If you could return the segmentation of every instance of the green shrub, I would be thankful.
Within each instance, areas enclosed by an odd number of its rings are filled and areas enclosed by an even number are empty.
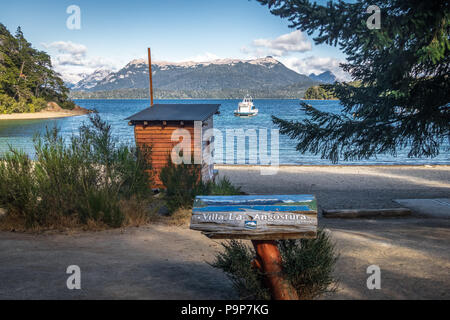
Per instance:
[[[19,99],[19,101],[15,102],[12,106],[12,113],[21,113],[28,112],[29,110],[27,102],[25,99]]]
[[[333,244],[329,235],[325,231],[319,230],[316,239],[287,240],[279,241],[278,242],[283,261],[283,271],[298,293],[303,299],[313,299],[327,292],[333,292],[337,287],[337,282],[333,277],[334,268],[338,258]]]
[[[73,101],[69,100],[58,100],[58,104],[61,108],[65,109],[70,110],[74,109],[76,105]]]
[[[38,112],[42,110],[47,107],[47,102],[42,98],[40,98],[32,97],[30,103],[28,103],[28,112],[35,113],[33,112]]]
[[[30,158],[23,152],[10,148],[10,152],[5,155],[0,161],[0,203],[10,212],[17,214],[26,213],[26,223],[30,226],[34,221],[39,220],[37,206],[38,208],[38,196],[36,180],[34,175],[33,164]]]
[[[193,164],[184,164],[184,163],[177,165],[170,160],[165,168],[161,169],[160,178],[166,189],[165,192],[165,197],[168,209],[172,213],[178,209],[182,208],[186,209],[190,209],[193,205],[194,200],[197,195],[235,195],[242,194],[239,188],[234,187],[226,177],[217,182],[209,182],[205,183],[199,178],[201,175],[201,166]]]
[[[1,94],[0,92],[0,113],[7,114],[5,113],[10,113],[14,112],[12,111],[16,103],[16,101],[11,97],[5,94]]]
[[[223,270],[231,281],[240,298],[244,300],[266,300],[270,299],[270,293],[268,289],[263,286],[263,274],[257,269],[252,268],[251,263],[255,256],[255,252],[241,241],[232,240],[222,243],[224,251],[217,254],[214,262],[209,265]]]
[[[0,205],[4,205],[20,216],[26,219],[28,226],[45,226],[62,217],[68,217],[77,220],[81,223],[87,223],[91,220],[101,222],[112,227],[121,226],[125,218],[120,208],[120,200],[132,198],[144,201],[150,193],[149,184],[150,177],[148,173],[151,168],[146,159],[147,154],[139,150],[118,144],[112,137],[110,125],[100,119],[99,115],[91,115],[89,124],[81,125],[78,135],[73,135],[68,143],[61,137],[57,128],[47,129],[43,136],[37,135],[34,139],[36,158],[34,165],[27,156],[12,149],[5,157],[0,167],[0,188],[1,192]]]
[[[13,98],[5,94],[0,94],[0,114],[6,114],[28,112],[38,112],[45,108],[47,103],[44,98],[37,98],[33,96],[29,99],[21,98],[17,101]]]
[[[105,189],[98,189],[92,188],[87,191],[85,201],[81,201],[79,204],[80,219],[82,223],[87,223],[89,219],[96,221],[101,221],[111,227],[120,227],[124,221],[125,217],[120,208],[118,198],[113,196]]]
[[[195,196],[202,194],[208,194],[208,187],[202,182],[200,177],[201,173],[201,166],[194,164],[187,164],[183,163],[178,165],[173,163],[173,161],[168,161],[167,166],[162,169],[160,173],[160,178],[165,188],[165,195],[168,209],[172,213],[180,208],[184,208],[188,209],[192,207]]]
[[[282,265],[284,276],[292,285],[296,289],[300,299],[314,299],[325,293],[335,291],[337,287],[337,282],[333,277],[334,268],[338,257],[333,244],[328,234],[324,230],[319,230],[316,239],[287,240],[282,240],[278,241],[278,245],[282,258]],[[239,295],[243,299],[270,299],[270,294],[264,286],[262,274],[259,270],[252,268],[251,263],[255,254],[254,250],[238,241],[232,240],[223,244],[224,252],[218,253],[212,266],[223,270],[232,282]]]
[[[67,146],[64,139],[60,136],[58,130],[56,128],[49,130],[48,128],[43,136],[36,136],[34,141],[36,155],[35,174],[39,192],[42,199],[40,209],[50,217],[53,213],[57,215],[71,216],[80,213],[77,208],[87,186],[96,185],[97,171],[87,163],[87,159],[81,154],[74,152],[73,146]],[[90,180],[86,179],[87,174],[92,178]],[[36,223],[40,225],[45,222]]]
[[[238,195],[242,194],[241,188],[233,186],[232,184],[227,177],[223,177],[222,179],[216,182],[214,182],[210,183],[209,188],[209,194],[212,195]]]

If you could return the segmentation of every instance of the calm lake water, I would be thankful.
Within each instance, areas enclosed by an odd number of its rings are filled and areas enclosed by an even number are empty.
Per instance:
[[[284,119],[295,120],[303,119],[304,114],[300,109],[299,100],[254,100],[255,106],[259,109],[259,113],[256,117],[248,118],[240,118],[232,115],[240,100],[158,100],[154,103],[216,103],[221,104],[220,115],[214,115],[214,126],[222,132],[225,139],[227,129],[246,129],[265,130],[276,129],[271,120],[271,114]],[[10,145],[22,149],[33,156],[33,146],[32,141],[34,133],[45,131],[46,127],[58,126],[65,137],[76,134],[81,123],[88,120],[86,116],[46,120],[32,120],[0,121],[0,154],[4,153]],[[134,144],[133,127],[129,126],[125,118],[149,106],[149,100],[76,100],[77,104],[83,107],[97,110],[103,119],[107,120],[112,126],[114,135],[123,143]],[[389,155],[380,155],[376,158],[363,161],[343,161],[339,164],[450,164],[450,151],[448,146],[443,146],[439,156],[432,159],[426,159],[407,158],[407,151],[399,152],[396,158]],[[331,164],[331,162],[311,154],[300,154],[295,149],[296,143],[285,136],[279,135],[279,164]],[[308,103],[325,111],[339,112],[340,106],[338,101],[309,101]],[[246,151],[246,162],[249,163],[249,152]],[[247,140],[247,150],[253,147]]]

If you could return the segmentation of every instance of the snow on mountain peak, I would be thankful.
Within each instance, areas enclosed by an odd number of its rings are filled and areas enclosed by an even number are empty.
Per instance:
[[[84,74],[82,75],[82,79],[74,85],[72,89],[75,90],[83,90],[90,89],[96,86],[98,82],[104,79],[109,75],[113,72],[112,71],[104,68],[103,68],[95,70],[92,74]]]
[[[207,61],[200,62],[194,61],[170,62],[166,61],[153,61],[152,64],[161,67],[166,67],[170,66],[179,67],[183,67],[187,68],[199,66],[218,65],[234,65],[238,63],[248,63],[256,65],[268,65],[272,64],[275,65],[281,63],[272,57],[268,56],[269,57],[247,60],[227,58],[229,59],[218,59]],[[127,67],[135,66],[148,65],[148,60],[144,59],[135,59],[128,63]]]

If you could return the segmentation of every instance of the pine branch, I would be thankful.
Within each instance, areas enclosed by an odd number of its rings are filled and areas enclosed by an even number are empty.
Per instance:
[[[370,30],[366,25],[368,3],[360,0],[350,3],[339,1],[320,5],[304,0],[258,0],[262,5],[267,5],[273,14],[289,20],[292,27],[312,35],[316,44],[338,45],[348,58],[341,66],[358,84],[339,83],[324,88],[338,98],[342,106],[342,114],[338,115],[320,111],[310,106],[302,105],[307,118],[300,121],[286,121],[273,116],[274,123],[280,127],[282,133],[298,141],[297,148],[300,152],[311,152],[336,162],[341,159],[348,160],[369,158],[381,153],[396,155],[399,149],[408,148],[410,157],[433,157],[439,154],[442,145],[445,141],[450,143],[450,14],[449,3],[444,1],[425,1],[381,0],[374,3],[380,7],[382,14],[382,27],[378,30]]]

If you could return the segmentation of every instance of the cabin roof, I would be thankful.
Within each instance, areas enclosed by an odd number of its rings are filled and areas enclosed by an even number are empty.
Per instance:
[[[181,121],[179,120],[188,121],[202,121],[206,120],[218,111],[220,104],[155,104],[151,107],[149,107],[127,118],[126,120],[137,121]]]

